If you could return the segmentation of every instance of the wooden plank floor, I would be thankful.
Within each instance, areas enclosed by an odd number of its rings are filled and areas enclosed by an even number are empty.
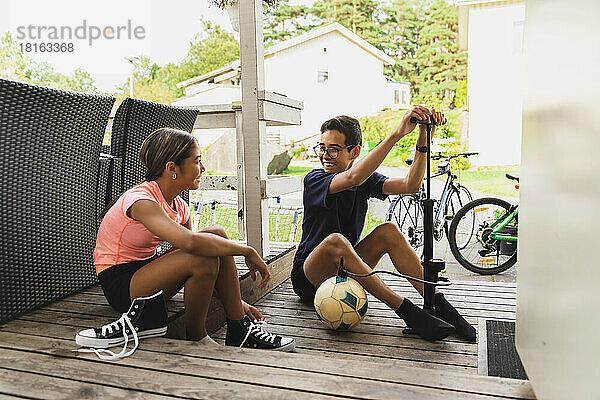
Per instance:
[[[217,399],[276,398],[432,399],[535,398],[529,381],[477,376],[477,346],[454,337],[435,343],[430,343],[414,336],[402,335],[403,321],[372,297],[366,319],[352,332],[338,333],[329,331],[318,321],[313,309],[298,302],[288,280],[257,302],[273,331],[295,337],[298,347],[296,352],[287,354],[256,350],[222,347],[215,349],[200,348],[196,343],[162,337],[143,340],[133,356],[114,362],[100,361],[94,355],[75,352],[74,335],[82,329],[107,323],[117,315],[94,287],[70,298],[47,306],[16,319],[0,327],[0,397],[31,398],[213,398]],[[447,297],[474,324],[479,317],[515,319],[516,286],[512,284],[457,282],[445,290]],[[390,286],[416,303],[423,303],[405,280],[383,276]],[[225,331],[221,328],[213,337],[222,342]]]

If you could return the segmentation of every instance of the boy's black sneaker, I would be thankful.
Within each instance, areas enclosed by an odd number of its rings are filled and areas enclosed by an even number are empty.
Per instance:
[[[93,352],[103,359],[114,359],[128,356],[134,352],[137,346],[139,339],[164,335],[167,331],[167,318],[166,303],[162,291],[151,296],[134,299],[128,311],[115,321],[99,328],[92,328],[80,331],[76,336],[77,345],[92,348],[79,350],[83,352]],[[110,347],[121,345],[125,344],[121,353],[117,354],[107,350],[101,350]],[[134,348],[125,354],[127,344],[132,338],[135,343]],[[107,352],[110,356],[101,356],[100,352]]]
[[[226,345],[250,348],[264,349],[288,352],[294,350],[295,346],[295,339],[284,337],[270,333],[266,331],[263,322],[254,323],[246,314],[241,321],[227,320],[227,324]]]

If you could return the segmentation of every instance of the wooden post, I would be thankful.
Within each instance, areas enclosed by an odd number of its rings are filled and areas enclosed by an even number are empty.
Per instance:
[[[244,201],[245,197],[244,194],[245,186],[243,182],[244,174],[244,168],[243,157],[244,151],[243,142],[242,119],[241,105],[235,112],[236,138],[236,157],[237,193],[237,210],[238,232],[238,239],[243,241],[246,239],[245,222],[245,206]]]
[[[266,187],[267,167],[265,155],[266,135],[266,122],[259,120],[258,92],[264,90],[264,48],[263,43],[262,0],[239,0],[240,26],[240,46],[242,101],[242,120],[244,167],[244,181],[246,236],[247,243],[254,248],[263,257],[268,254],[269,237],[268,226],[268,199],[266,199]]]

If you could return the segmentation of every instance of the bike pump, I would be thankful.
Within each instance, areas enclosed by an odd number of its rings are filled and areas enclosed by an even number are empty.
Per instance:
[[[438,276],[440,272],[445,269],[445,261],[441,259],[434,259],[433,226],[433,217],[434,201],[431,197],[431,133],[434,122],[427,120],[422,120],[412,117],[410,120],[411,123],[421,124],[425,126],[427,134],[427,169],[426,198],[423,205],[424,240],[422,265],[424,269],[424,280],[428,282],[434,282],[443,281],[448,282],[447,278]],[[434,303],[434,296],[435,284],[429,283],[424,283],[424,303],[423,310],[435,316]]]

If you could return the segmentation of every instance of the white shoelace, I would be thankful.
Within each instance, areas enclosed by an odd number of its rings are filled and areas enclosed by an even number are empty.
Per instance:
[[[72,350],[74,351],[88,353],[95,353],[101,360],[115,360],[121,358],[127,357],[134,353],[138,346],[139,342],[137,333],[126,312],[119,319],[110,324],[104,325],[101,329],[102,335],[105,335],[119,329],[119,324],[122,328],[123,336],[125,341],[121,352],[115,353],[106,349],[88,348]],[[126,331],[127,327],[131,330],[134,341],[134,347],[130,350],[126,352],[129,339]],[[104,356],[102,353],[109,354]]]
[[[264,321],[259,321],[256,323],[252,322],[251,321],[244,339],[240,345],[240,347],[244,347],[243,346],[250,335],[256,333],[255,337],[256,335],[262,340],[269,341],[267,342],[273,343],[276,336],[264,330],[269,325]]]

